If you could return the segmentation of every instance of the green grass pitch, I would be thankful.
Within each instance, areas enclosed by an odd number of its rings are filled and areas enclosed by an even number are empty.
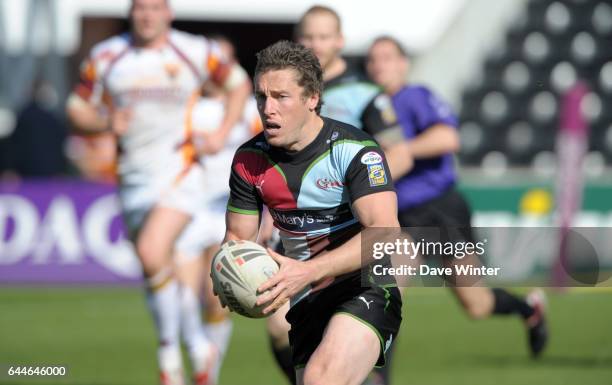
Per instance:
[[[612,384],[612,291],[570,291],[563,294],[550,294],[549,318],[551,337],[549,348],[539,360],[531,360],[528,355],[524,327],[516,318],[500,317],[483,321],[471,321],[464,315],[448,290],[441,288],[421,288],[408,290],[404,303],[404,322],[399,336],[393,371],[393,384],[505,385],[528,384],[554,385],[559,384]],[[157,383],[154,330],[141,291],[135,288],[24,288],[2,287],[0,295],[0,384],[144,385]],[[271,385],[284,383],[268,349],[264,321],[234,317],[234,333],[231,346],[222,372],[221,385]],[[66,365],[69,373],[64,377],[10,377],[5,373],[10,365]]]

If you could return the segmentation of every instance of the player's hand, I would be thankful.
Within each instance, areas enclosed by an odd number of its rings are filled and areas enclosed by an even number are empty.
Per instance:
[[[120,136],[126,133],[127,131],[133,115],[131,108],[128,107],[124,108],[116,108],[111,111],[110,119],[111,131]]]
[[[221,130],[217,130],[209,133],[201,133],[201,144],[198,148],[198,152],[204,155],[213,155],[217,153],[223,149],[225,145],[226,139],[226,135],[219,131]]]
[[[257,305],[269,304],[263,311],[264,315],[275,311],[287,302],[291,298],[315,280],[317,275],[311,264],[307,262],[300,261],[280,255],[268,247],[267,250],[268,254],[278,263],[280,267],[278,272],[258,288],[258,292],[262,293],[257,300]]]

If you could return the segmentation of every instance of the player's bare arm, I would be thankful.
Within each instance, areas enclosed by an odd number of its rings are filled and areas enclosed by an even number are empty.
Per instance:
[[[446,124],[437,124],[430,127],[420,134],[410,140],[405,142],[404,144],[415,159],[426,159],[450,153],[456,153],[460,147],[460,141],[457,129]]]
[[[236,125],[241,118],[244,109],[245,103],[251,92],[252,88],[245,71],[237,64],[233,64],[223,86],[227,96],[226,109],[224,117],[220,126],[215,132],[208,134],[204,134],[205,140],[201,151],[205,154],[213,154],[219,151],[223,147],[232,127]]]
[[[100,114],[97,108],[74,93],[69,97],[66,109],[66,113],[68,118],[75,129],[84,133],[97,133],[109,130],[110,124],[110,119],[107,117]]]
[[[132,109],[127,107],[125,108],[112,108],[108,115],[101,113],[95,105],[83,99],[79,95],[72,93],[67,104],[66,112],[69,119],[75,130],[85,134],[97,134],[101,132],[111,131],[118,135],[122,135],[127,131],[132,115]]]
[[[386,146],[381,143],[381,147],[384,149],[385,155],[391,174],[392,179],[395,180],[407,174],[411,171],[414,164],[414,160],[413,155],[410,150],[409,142],[405,141],[398,143],[390,144]]]
[[[280,264],[279,272],[259,288],[260,293],[272,289],[269,293],[262,294],[258,300],[258,304],[272,302],[263,312],[268,313],[275,311],[293,296],[309,284],[323,282],[328,279],[357,270],[362,267],[361,244],[361,233],[352,238],[340,247],[318,257],[303,262],[282,256],[268,248],[268,253]],[[364,196],[356,200],[353,204],[353,209],[361,224],[365,227],[376,227],[399,228],[397,217],[397,204],[395,192],[387,191]]]
[[[225,237],[222,243],[224,243],[233,240],[243,240],[256,241],[259,229],[260,215],[254,215],[242,214],[230,211],[227,211],[226,216],[226,232]]]
[[[455,128],[445,124],[436,124],[414,138],[402,140],[400,143],[390,141],[386,142],[381,141],[381,146],[384,150],[392,177],[395,180],[409,173],[412,169],[415,159],[424,159],[431,158],[450,153],[456,153],[460,147],[460,143],[459,136]]]

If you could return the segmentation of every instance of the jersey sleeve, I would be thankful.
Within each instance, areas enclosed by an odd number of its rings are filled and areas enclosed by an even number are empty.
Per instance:
[[[234,64],[226,58],[217,42],[207,39],[209,47],[205,63],[205,70],[210,80],[217,85],[223,87],[229,76],[234,65]]]
[[[400,142],[405,139],[401,127],[399,124],[397,118],[391,99],[388,95],[381,93],[372,99],[365,109],[361,117],[362,125],[364,131],[372,136],[384,147]]]
[[[72,92],[72,94],[77,96],[86,102],[98,108],[109,108],[112,104],[112,99],[110,95],[107,91],[104,85],[103,76],[104,69],[112,60],[113,54],[110,50],[94,53],[93,49],[91,53],[81,64],[79,71],[79,79]]]
[[[93,56],[88,56],[81,64],[79,72],[79,80],[74,89],[73,92],[85,101],[94,104],[100,104],[102,97],[102,85],[100,79],[99,72],[94,59]]]
[[[428,89],[424,87],[418,87],[416,96],[410,100],[410,103],[406,103],[405,108],[410,108],[412,112],[414,122],[417,134],[436,124],[445,124],[454,127],[458,127],[458,119],[448,104],[439,98]]]
[[[371,194],[386,191],[394,191],[389,169],[382,150],[380,147],[372,146],[366,146],[357,153],[350,163],[346,172],[345,181],[349,191],[350,201],[353,202],[359,198]]]
[[[263,202],[254,184],[249,182],[249,175],[245,175],[246,169],[235,157],[232,166],[229,183],[230,191],[230,195],[228,203],[227,210],[236,213],[250,215],[259,215],[263,207]]]

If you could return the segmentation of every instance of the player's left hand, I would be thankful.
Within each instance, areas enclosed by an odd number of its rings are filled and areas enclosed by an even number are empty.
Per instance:
[[[262,293],[257,300],[257,305],[269,304],[263,311],[264,315],[275,311],[283,305],[292,297],[311,283],[316,280],[316,272],[312,265],[307,262],[300,261],[280,255],[268,247],[267,250],[268,254],[278,263],[280,267],[278,272],[259,287],[258,292]]]

